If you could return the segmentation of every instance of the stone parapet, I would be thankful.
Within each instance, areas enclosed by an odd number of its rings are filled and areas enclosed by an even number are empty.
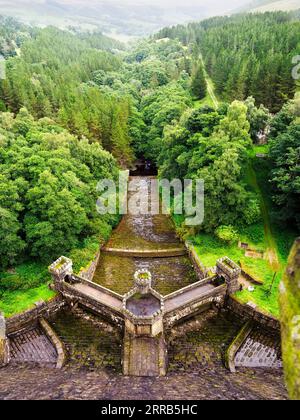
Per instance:
[[[197,275],[199,279],[200,280],[205,279],[208,275],[208,270],[202,262],[196,251],[195,247],[190,243],[186,241],[185,245],[188,252],[190,258],[192,262]]]
[[[46,319],[50,319],[50,317],[65,307],[66,303],[61,296],[57,296],[51,300],[47,302],[41,301],[36,303],[34,308],[32,309],[7,319],[6,321],[7,335],[15,334],[32,327],[38,325],[38,320],[42,317]]]
[[[80,271],[79,276],[86,279],[87,280],[92,281],[96,270],[98,265],[101,254],[101,252],[99,251],[92,262],[88,265],[88,267]]]
[[[39,321],[40,325],[47,336],[55,348],[57,355],[56,369],[60,369],[65,365],[67,358],[66,352],[64,346],[64,345],[55,332],[49,324],[43,317]]]
[[[10,359],[9,344],[6,332],[6,324],[4,316],[0,312],[0,368],[5,366],[8,364]]]
[[[251,320],[255,321],[263,327],[272,329],[276,331],[280,331],[280,323],[279,319],[265,313],[260,310],[254,305],[240,303],[235,297],[231,296],[228,299],[226,304],[228,309],[246,321]]]
[[[115,325],[122,330],[124,327],[124,320],[123,313],[108,305],[103,303],[99,302],[92,297],[87,296],[86,294],[81,292],[71,285],[63,281],[60,285],[59,290],[67,301],[72,304],[77,304],[88,311],[96,315],[100,315],[102,316],[111,323]]]

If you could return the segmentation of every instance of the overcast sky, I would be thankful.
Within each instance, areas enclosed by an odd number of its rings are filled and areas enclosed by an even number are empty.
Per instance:
[[[192,6],[198,7],[203,5],[210,8],[214,8],[218,11],[226,11],[234,9],[244,5],[251,2],[251,0],[122,0],[122,4],[140,4],[166,6],[166,7],[175,6],[183,7]],[[59,0],[60,3],[75,4],[79,4],[83,2],[83,0]],[[85,0],[85,4],[93,4],[102,3],[103,0]],[[120,3],[120,0],[105,0],[103,1],[108,1],[111,3]],[[41,3],[45,0],[40,0]]]
[[[213,16],[228,14],[251,2],[251,0],[0,0],[0,13],[7,14],[30,23],[46,26],[53,25],[64,28],[69,26],[80,25],[91,30],[96,28],[105,33],[116,33],[131,36],[143,36],[153,33],[166,26],[200,20]]]

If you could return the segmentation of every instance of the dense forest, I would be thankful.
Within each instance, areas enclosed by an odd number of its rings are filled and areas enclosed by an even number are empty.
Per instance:
[[[204,178],[206,191],[204,224],[192,230],[187,229],[181,220],[175,219],[179,236],[199,239],[201,234],[210,235],[229,246],[247,232],[249,241],[267,248],[264,242],[264,214],[262,200],[266,200],[272,221],[282,233],[286,227],[293,230],[292,235],[286,235],[285,246],[287,250],[300,227],[300,100],[296,82],[292,77],[292,57],[299,52],[300,23],[295,14],[275,13],[210,19],[199,23],[165,29],[150,39],[143,40],[127,49],[123,45],[100,34],[63,31],[55,28],[35,29],[23,26],[12,20],[0,20],[0,48],[6,51],[6,79],[0,83],[0,213],[0,236],[1,240],[0,261],[2,276],[0,292],[31,287],[35,282],[27,282],[20,276],[11,275],[6,272],[24,262],[38,261],[47,264],[60,255],[71,255],[78,269],[92,259],[98,243],[106,240],[118,219],[96,215],[96,183],[102,178],[116,178],[118,168],[131,168],[136,158],[147,158],[157,165],[160,178]],[[208,88],[211,77],[219,101],[214,100]],[[260,190],[253,175],[256,170],[258,178],[263,172]],[[13,31],[15,42],[7,43]],[[263,160],[257,157],[262,148]],[[271,267],[267,275],[273,279]]]
[[[259,104],[264,104],[272,112],[278,112],[287,100],[293,97],[295,90],[295,82],[291,77],[291,66],[292,58],[299,53],[300,43],[300,24],[296,13],[289,13],[279,12],[251,15],[238,15],[234,17],[217,17],[198,23],[193,23],[187,26],[179,26],[162,30],[156,37],[161,38],[166,37],[179,40],[185,45],[195,44],[195,51],[202,54],[208,71],[214,83],[217,94],[226,101],[237,99],[243,100],[250,96],[254,97]]]

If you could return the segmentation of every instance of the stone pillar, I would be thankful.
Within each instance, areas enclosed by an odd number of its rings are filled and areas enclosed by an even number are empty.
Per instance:
[[[6,326],[5,319],[2,313],[0,313],[0,368],[6,366],[9,362],[9,344],[8,339],[6,336]]]
[[[145,270],[138,270],[135,274],[134,278],[135,280],[135,286],[142,295],[145,295],[151,293],[152,279],[151,273],[149,271]]]
[[[49,271],[51,274],[55,285],[59,287],[59,284],[65,280],[66,276],[70,275],[70,277],[73,273],[73,264],[71,259],[62,256],[49,267]]]
[[[239,282],[239,278],[241,274],[241,269],[237,264],[227,257],[225,257],[217,261],[216,269],[217,275],[225,279],[225,281],[227,285],[227,294],[229,295],[233,294],[238,291],[240,287]]]

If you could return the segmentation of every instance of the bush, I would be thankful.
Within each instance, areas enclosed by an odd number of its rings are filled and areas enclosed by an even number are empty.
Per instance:
[[[218,238],[225,242],[229,243],[233,243],[237,241],[238,239],[238,235],[236,231],[233,227],[229,225],[230,226],[221,226],[217,229],[215,233]]]

